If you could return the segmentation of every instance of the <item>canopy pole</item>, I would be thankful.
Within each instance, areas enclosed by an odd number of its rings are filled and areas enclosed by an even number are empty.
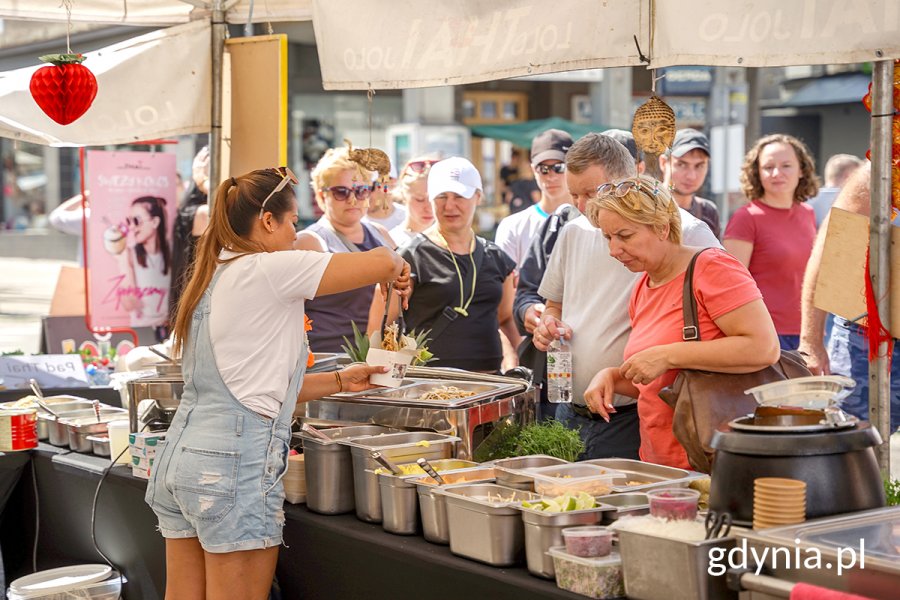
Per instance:
[[[891,199],[891,175],[893,95],[893,82],[894,60],[884,60],[874,62],[872,79],[871,160],[871,178],[869,244],[870,277],[881,321],[886,329],[891,329],[890,291]],[[889,343],[883,341],[878,347],[878,355],[869,365],[869,410],[870,422],[877,428],[884,442],[876,449],[881,472],[885,476],[890,473],[890,414],[891,404]],[[869,335],[876,334],[870,330]]]
[[[224,51],[227,25],[225,19],[225,13],[222,0],[216,0],[213,8],[211,25],[212,95],[210,145],[210,192],[208,196],[208,202],[211,210],[215,195],[214,191],[222,180],[222,131],[223,109],[223,71]]]

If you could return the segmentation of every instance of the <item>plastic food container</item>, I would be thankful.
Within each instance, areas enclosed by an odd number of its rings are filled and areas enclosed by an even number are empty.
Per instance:
[[[118,572],[105,565],[88,564],[63,567],[42,571],[17,579],[10,584],[7,597],[11,600],[116,600],[120,595],[122,584],[126,581],[124,577],[120,577]]]
[[[533,474],[535,492],[545,496],[556,496],[581,492],[585,492],[593,496],[609,494],[616,479],[623,475],[619,472],[595,465],[576,463],[569,464],[543,467],[528,470]]]
[[[813,376],[788,379],[757,386],[746,390],[744,394],[752,394],[760,405],[769,406],[786,406],[810,409],[821,409],[837,405],[851,393],[856,384],[854,380],[845,376],[829,375],[827,376]]]
[[[553,557],[557,586],[562,589],[596,599],[604,599],[624,597],[625,593],[624,582],[622,572],[622,561],[619,553],[613,553],[608,556],[600,558],[584,558],[572,555],[564,551],[563,547],[550,547],[549,554]]]
[[[566,552],[572,555],[585,558],[607,557],[612,551],[612,532],[605,527],[599,526],[569,527],[562,530]]]
[[[662,519],[675,520],[695,520],[698,512],[699,491],[687,488],[663,488],[647,491],[651,515]]]

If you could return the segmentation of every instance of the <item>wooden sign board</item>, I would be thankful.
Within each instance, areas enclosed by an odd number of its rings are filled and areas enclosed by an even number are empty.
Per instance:
[[[816,307],[851,320],[857,320],[866,313],[865,288],[865,260],[869,242],[869,217],[840,209],[832,208],[830,215],[820,270],[815,291],[814,302]],[[891,226],[891,283],[890,287],[891,305],[891,333],[894,338],[900,338],[900,228]]]
[[[240,175],[256,169],[287,165],[287,38],[284,34],[235,38],[226,42],[226,73],[224,77],[223,136],[223,168],[229,175]]]

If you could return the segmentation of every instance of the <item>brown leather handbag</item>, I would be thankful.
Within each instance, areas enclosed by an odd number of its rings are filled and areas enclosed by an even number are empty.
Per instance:
[[[778,362],[759,371],[741,374],[723,373],[686,369],[680,371],[672,385],[660,391],[660,398],[674,409],[673,432],[676,438],[686,450],[692,469],[708,474],[711,469],[714,451],[709,445],[714,431],[721,425],[741,416],[752,414],[758,405],[752,395],[745,395],[745,390],[763,384],[797,377],[812,376],[801,357],[797,352],[783,350]],[[684,341],[700,341],[696,299],[693,292],[693,270],[701,249],[692,259],[685,274],[683,294],[684,327],[682,336]]]

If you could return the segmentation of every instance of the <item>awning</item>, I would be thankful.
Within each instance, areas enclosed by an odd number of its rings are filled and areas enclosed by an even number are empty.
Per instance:
[[[800,107],[855,103],[859,103],[867,92],[871,77],[861,73],[848,73],[812,80],[805,84],[786,101],[778,104],[779,107]]]
[[[511,142],[515,145],[524,148],[530,148],[533,138],[544,131],[551,129],[559,129],[567,132],[576,140],[591,132],[599,132],[610,128],[606,126],[583,125],[557,117],[516,123],[493,125],[478,125],[470,126],[473,135]]]

